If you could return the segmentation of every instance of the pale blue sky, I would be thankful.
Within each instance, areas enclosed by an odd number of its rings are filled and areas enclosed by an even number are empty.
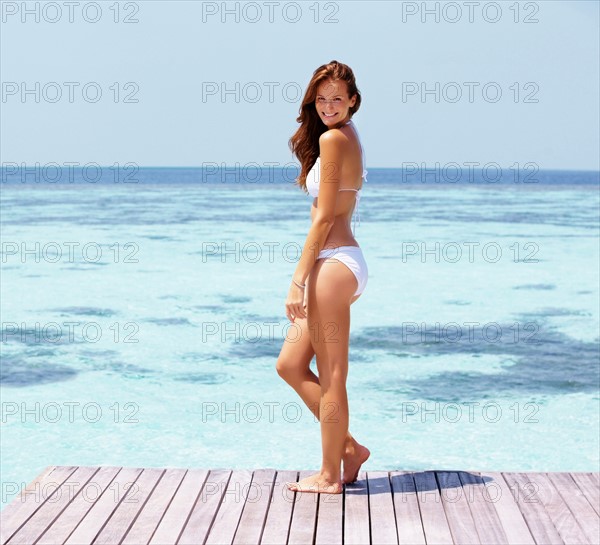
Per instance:
[[[457,1],[464,13],[458,22],[435,22],[431,14],[423,24],[418,13],[402,20],[403,2],[390,1],[320,2],[317,16],[312,2],[300,2],[300,21],[293,23],[293,3],[281,1],[274,9],[274,21],[269,23],[267,3],[257,2],[264,14],[257,23],[212,15],[203,22],[202,11],[223,2],[173,1],[136,1],[138,24],[113,23],[112,1],[100,3],[103,9],[99,23],[86,23],[79,9],[74,12],[75,22],[69,23],[67,8],[55,24],[6,13],[22,2],[4,3],[1,43],[1,78],[6,92],[11,82],[44,85],[49,82],[59,82],[65,96],[56,104],[8,94],[1,99],[1,162],[96,162],[103,165],[131,162],[144,166],[201,166],[204,162],[284,164],[294,160],[286,144],[295,129],[300,100],[284,99],[280,90],[288,82],[303,92],[315,68],[333,59],[351,65],[364,101],[354,119],[363,139],[368,167],[400,167],[403,163],[496,162],[503,166],[535,162],[542,169],[599,169],[599,13],[597,1],[535,1],[537,23],[514,23],[513,1],[498,3],[503,8],[498,23],[485,22],[481,9],[474,9],[474,22],[469,22],[467,4]],[[464,90],[464,98],[456,103],[411,97],[402,101],[402,86],[411,82],[444,85],[455,81]],[[258,83],[264,96],[256,102],[212,97],[202,100],[203,83],[229,86]],[[136,82],[138,103],[113,102],[112,83]],[[81,98],[81,86],[95,81],[104,93],[99,103],[88,103]],[[490,81],[504,92],[498,103],[484,101],[480,88]],[[524,88],[529,81],[536,83],[538,104],[522,102],[534,87]],[[78,82],[74,103],[69,103],[66,82]],[[466,82],[478,82],[474,103],[469,103]],[[277,83],[274,101],[269,101],[267,81]],[[226,2],[248,10],[248,18],[256,14],[246,2]],[[521,86],[520,102],[513,102],[515,81]],[[521,1],[521,19],[533,12]],[[404,10],[422,6],[420,2],[404,3]],[[286,22],[280,8],[288,8]],[[328,15],[338,22],[324,22]],[[489,8],[488,19],[496,14]]]

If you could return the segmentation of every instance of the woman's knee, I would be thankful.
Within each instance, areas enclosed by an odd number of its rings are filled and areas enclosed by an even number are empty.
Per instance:
[[[309,361],[307,365],[303,362],[296,359],[292,359],[285,357],[281,357],[277,359],[276,366],[276,370],[279,376],[284,379],[289,379],[298,376],[302,376],[308,369],[310,363]]]
[[[279,376],[283,378],[288,375],[290,368],[289,363],[286,359],[278,358],[276,362],[276,370]]]
[[[333,383],[334,382],[345,381],[347,377],[348,371],[348,360],[338,360],[340,361],[328,362],[328,371],[327,373]]]
[[[317,367],[319,372],[319,376],[322,377],[323,381],[327,383],[332,382],[345,382],[348,374],[348,359],[346,355],[332,356],[325,356],[321,358],[317,357]]]

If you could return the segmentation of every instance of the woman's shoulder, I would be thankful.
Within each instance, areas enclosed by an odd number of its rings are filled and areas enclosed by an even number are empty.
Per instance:
[[[326,147],[335,147],[342,146],[348,142],[348,137],[338,128],[334,128],[326,131],[320,135],[319,140],[319,145],[321,148]]]

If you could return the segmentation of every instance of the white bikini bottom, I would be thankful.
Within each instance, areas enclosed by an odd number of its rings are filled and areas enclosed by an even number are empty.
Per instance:
[[[342,262],[350,269],[355,276],[358,282],[358,286],[354,295],[358,295],[362,293],[366,286],[368,278],[368,268],[361,249],[359,246],[340,246],[340,247],[325,249],[321,250],[317,259],[332,258]]]

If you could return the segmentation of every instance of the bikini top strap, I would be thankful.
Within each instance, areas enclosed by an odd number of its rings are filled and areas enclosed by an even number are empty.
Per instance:
[[[366,166],[366,158],[364,150],[360,136],[352,120],[349,120],[348,124],[351,124],[358,139],[362,154],[362,161],[363,171],[362,176],[367,183],[367,179],[366,177],[367,173]],[[353,220],[353,235],[355,234],[356,220],[358,215],[359,226],[361,224],[360,217],[359,205],[360,201],[360,190],[353,189],[356,193],[356,208]]]
[[[357,137],[361,149],[362,157],[362,165],[363,171],[362,176],[365,180],[363,181],[369,181],[365,178],[368,172],[366,168],[366,157],[363,145],[359,134],[353,121],[349,120],[348,124],[351,124]]]

